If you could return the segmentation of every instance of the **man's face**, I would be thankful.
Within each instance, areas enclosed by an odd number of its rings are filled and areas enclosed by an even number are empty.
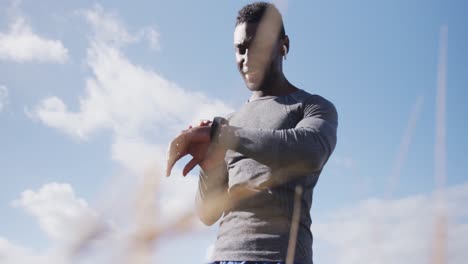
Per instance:
[[[271,74],[274,67],[273,62],[274,62],[278,52],[278,42],[277,33],[273,30],[269,30],[264,24],[252,23],[242,23],[237,25],[234,32],[234,42],[236,57],[236,63],[247,87],[252,91],[261,90],[265,81]]]

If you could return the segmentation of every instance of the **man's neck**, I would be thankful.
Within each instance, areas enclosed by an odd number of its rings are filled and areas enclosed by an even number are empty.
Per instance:
[[[272,78],[263,84],[263,88],[256,91],[253,91],[249,101],[252,101],[259,98],[267,96],[281,96],[289,94],[294,92],[298,90],[298,88],[297,88],[290,83],[283,74],[281,74],[274,78]]]

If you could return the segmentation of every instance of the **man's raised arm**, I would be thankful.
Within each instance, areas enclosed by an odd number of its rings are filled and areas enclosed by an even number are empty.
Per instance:
[[[320,104],[316,104],[306,105],[304,111],[304,117],[294,128],[277,130],[270,129],[243,128],[231,126],[224,126],[220,129],[219,138],[220,144],[227,148],[240,153],[272,168],[294,172],[311,172],[320,171],[334,149],[336,144],[337,123],[337,113],[335,107],[329,102],[325,100]]]
[[[226,165],[223,161],[219,166],[208,171],[200,170],[198,189],[196,196],[196,208],[198,216],[203,223],[207,225],[212,225],[222,216],[226,202],[225,202],[228,185],[228,177]]]

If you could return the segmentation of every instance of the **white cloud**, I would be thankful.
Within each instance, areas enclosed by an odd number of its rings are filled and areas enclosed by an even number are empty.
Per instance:
[[[42,120],[47,120],[47,124],[52,127],[62,130],[68,133],[76,135],[80,137],[84,137],[84,133],[86,133],[87,127],[85,124],[85,121],[88,126],[92,126],[92,120],[90,121],[81,120],[80,116],[72,113],[68,113],[67,107],[62,100],[57,97],[49,97],[41,102],[40,109],[38,113],[38,117]],[[96,113],[95,120],[99,121],[99,113]],[[34,115],[30,113],[28,114],[31,118]]]
[[[42,264],[48,264],[57,263],[59,262],[54,262],[53,257],[36,253],[29,249],[15,244],[5,239],[0,237],[0,262],[3,264],[29,264],[33,263]]]
[[[95,210],[90,208],[85,200],[76,196],[70,184],[56,183],[47,183],[37,191],[27,190],[22,193],[20,198],[12,202],[13,206],[24,210],[35,218],[44,233],[52,240],[45,251],[39,253],[32,250],[12,243],[0,237],[0,263],[50,263],[54,264],[79,263],[104,263],[106,259],[115,255],[114,250],[120,250],[124,243],[122,239],[123,233],[112,224],[112,219],[104,219],[104,214],[98,214]]]
[[[8,90],[6,86],[2,85],[0,85],[0,112],[3,111],[3,110],[8,103]]]
[[[200,93],[186,90],[155,72],[132,63],[120,50],[121,45],[137,40],[140,33],[130,34],[115,14],[107,14],[100,6],[96,6],[92,9],[82,12],[92,28],[94,33],[87,52],[87,64],[94,74],[86,80],[85,94],[80,99],[78,111],[70,111],[62,100],[56,97],[50,97],[43,100],[35,110],[36,116],[47,125],[58,129],[76,138],[85,139],[94,132],[103,129],[109,129],[113,135],[112,157],[125,167],[136,173],[141,174],[152,164],[163,164],[167,141],[187,125],[203,118],[210,118],[219,113],[226,114],[232,110],[222,102],[208,97]],[[145,29],[155,42],[156,31]]]
[[[124,168],[128,169],[132,172],[141,172],[141,174],[145,173],[145,170],[153,170],[161,166],[155,162],[157,162],[156,157],[160,157],[165,155],[165,152],[160,151],[165,147],[160,145],[154,144],[147,142],[142,138],[136,138],[116,137],[112,146],[112,158],[120,163]]]
[[[13,206],[21,208],[36,218],[41,228],[49,238],[60,241],[69,241],[78,235],[79,228],[84,222],[97,219],[97,214],[90,208],[85,200],[76,196],[72,188],[69,184],[50,183],[45,185],[39,191],[28,190],[24,191],[19,199],[12,202]],[[70,228],[72,226],[75,228]]]
[[[154,28],[153,28],[150,27],[146,28],[142,31],[148,42],[150,48],[154,50],[160,50],[160,33],[155,30]]]
[[[27,22],[25,18],[18,16],[12,22],[8,32],[4,33],[0,32],[0,60],[7,60],[17,62],[53,62],[64,63],[68,58],[68,50],[65,48],[60,40],[55,40],[46,38],[34,33],[31,27]]]
[[[46,98],[37,109],[38,115],[43,122],[53,127],[58,128],[78,138],[84,138],[100,128],[108,128],[119,135],[133,135],[142,133],[147,129],[157,130],[160,135],[167,135],[168,128],[173,133],[178,129],[182,129],[182,124],[187,124],[205,117],[211,117],[217,112],[227,112],[231,110],[218,100],[213,100],[199,93],[186,91],[175,84],[152,71],[144,69],[131,63],[119,50],[101,43],[95,43],[88,51],[88,63],[94,74],[94,78],[88,78],[86,82],[86,95],[80,99],[80,109],[77,113],[69,111],[61,99],[54,97]]]
[[[169,178],[162,178],[159,190],[161,198],[159,199],[158,204],[159,212],[162,217],[163,224],[172,222],[180,217],[185,213],[193,210],[195,205],[195,195],[197,190],[198,178],[190,175],[183,177],[181,171],[175,169],[174,175]]]
[[[134,34],[129,33],[125,24],[118,16],[114,11],[114,13],[104,10],[102,6],[95,4],[93,9],[83,10],[80,12],[93,29],[93,41],[101,43],[105,43],[110,46],[114,46],[119,47],[146,39],[150,48],[154,50],[160,50],[160,34],[153,27],[146,27],[139,30]]]
[[[157,32],[146,28],[139,30],[134,34],[130,34],[116,15],[107,13],[99,6],[81,12],[94,31],[87,52],[86,63],[93,75],[87,78],[83,96],[79,98],[79,108],[75,111],[71,110],[63,100],[57,97],[44,98],[34,110],[33,115],[45,124],[61,131],[75,138],[85,140],[98,131],[105,130],[111,132],[111,157],[121,165],[128,172],[141,176],[156,169],[162,174],[167,148],[167,142],[177,133],[189,124],[196,123],[203,118],[211,118],[216,114],[226,114],[233,111],[222,102],[198,92],[186,90],[154,71],[132,63],[125,55],[121,49],[123,45],[142,40],[142,35],[152,39],[152,44],[157,45]],[[182,178],[179,170],[175,168],[173,177],[158,181],[158,189],[151,193],[156,200],[158,224],[165,225],[193,208],[197,181],[197,177]],[[128,213],[132,208],[120,208]]]
[[[69,108],[67,104],[60,98],[53,96],[46,98],[39,103],[31,115],[47,125],[78,139],[86,140],[99,130],[110,131],[112,140],[111,157],[131,173],[141,175],[164,163],[167,141],[187,125],[196,122],[202,118],[210,118],[217,113],[224,114],[232,111],[224,103],[199,93],[186,90],[152,70],[144,68],[131,62],[121,50],[122,46],[139,41],[145,37],[153,48],[159,47],[159,35],[153,28],[143,28],[132,35],[115,14],[109,14],[99,5],[90,10],[82,11],[84,17],[94,31],[87,52],[86,63],[92,73],[86,80],[83,96],[79,98],[79,107],[76,111]],[[42,230],[56,243],[69,244],[68,237],[84,236],[78,243],[83,242],[87,244],[93,237],[93,232],[88,235],[80,221],[87,219],[99,221],[97,213],[82,199],[77,196],[69,184],[49,183],[37,191],[31,190],[24,191],[19,199],[13,202],[14,206],[22,208],[37,219]],[[155,198],[155,212],[159,224],[166,224],[192,208],[195,195],[197,178],[176,176],[159,182],[158,193],[153,192],[148,196]],[[118,210],[124,219],[122,229],[129,228],[132,214],[135,207],[120,204],[118,209],[110,208],[109,211]],[[107,251],[117,250],[121,241],[115,241],[107,246]],[[126,236],[132,230],[119,230],[117,236]],[[121,195],[110,203],[120,199],[131,200],[136,197],[125,197]],[[97,255],[111,255],[116,252],[105,252]],[[105,216],[102,212],[98,215],[101,219]],[[134,193],[127,190],[129,195]]]
[[[103,8],[100,5],[96,4],[93,9],[83,11],[82,13],[87,21],[91,26],[93,30],[94,35],[93,37],[95,41],[102,43],[106,43],[110,45],[116,45],[118,46],[134,42],[138,40],[138,37],[130,34],[126,29],[125,25],[118,17],[116,13],[105,12]]]
[[[437,211],[435,206],[436,202],[433,195],[417,195],[406,198],[392,200],[370,199],[358,203],[355,207],[345,208],[331,213],[325,218],[315,219],[312,229],[315,236],[315,248],[324,249],[316,253],[316,260],[325,263],[418,263],[428,263],[434,252],[433,248],[434,244]],[[468,209],[466,205],[468,201],[468,183],[447,189],[446,196],[446,216],[448,220],[447,228],[448,263],[463,263],[468,257],[468,252],[462,249],[468,244]]]

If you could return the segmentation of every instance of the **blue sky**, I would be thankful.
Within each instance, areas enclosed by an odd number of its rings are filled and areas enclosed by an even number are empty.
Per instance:
[[[0,259],[10,263],[32,263],[57,261],[57,255],[71,238],[82,232],[83,218],[112,226],[116,237],[124,237],[132,228],[132,216],[138,214],[133,203],[144,175],[156,175],[159,187],[153,197],[158,223],[168,223],[192,207],[197,174],[158,179],[168,140],[191,122],[236,110],[248,99],[249,94],[236,70],[232,40],[236,12],[249,1],[148,1],[136,3],[109,1],[4,1],[0,4],[0,175],[3,181],[0,191]],[[448,43],[446,93],[446,177],[447,255],[448,263],[459,263],[468,256],[463,248],[468,242],[468,181],[466,157],[468,127],[466,123],[468,84],[468,3],[460,0],[400,1],[285,1],[274,1],[283,13],[286,31],[292,41],[290,51],[283,69],[292,83],[308,92],[320,94],[334,103],[339,113],[338,144],[315,189],[313,206],[314,260],[320,263],[407,263],[418,263],[430,259],[436,212],[434,166],[437,72],[442,26],[448,28]],[[203,262],[216,234],[216,227],[206,228],[196,224],[191,232],[172,232],[154,243],[155,263]],[[85,258],[105,260],[113,255],[98,245]],[[118,239],[102,238],[116,248],[122,247]],[[403,145],[406,132],[408,145]]]

